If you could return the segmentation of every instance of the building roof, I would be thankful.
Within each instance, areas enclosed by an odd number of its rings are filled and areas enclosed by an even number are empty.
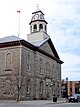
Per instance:
[[[32,43],[29,42],[25,40],[18,37],[11,35],[13,36],[7,36],[3,38],[0,38],[0,48],[7,47],[15,46],[22,45],[32,50],[37,51],[49,57],[54,59],[60,63],[61,63],[62,65],[63,61],[61,61],[55,48],[50,38],[48,38],[42,41],[36,41]],[[46,53],[45,50],[39,48],[46,42],[48,42],[55,56],[51,55],[50,53]]]
[[[22,40],[22,39],[16,36],[12,35],[13,36],[8,36],[1,38],[0,39],[0,43],[10,42],[13,41],[17,41]]]
[[[49,39],[48,37],[47,39],[43,40],[35,41],[30,43],[33,44],[35,46],[39,47]]]
[[[48,42],[52,50],[56,57],[56,58],[60,59],[58,54],[50,38],[48,37],[47,39],[38,41],[32,42],[30,43],[33,44],[35,46],[39,47],[38,48],[42,46],[44,44],[46,43],[44,42]],[[45,50],[44,49],[44,51],[45,51]]]

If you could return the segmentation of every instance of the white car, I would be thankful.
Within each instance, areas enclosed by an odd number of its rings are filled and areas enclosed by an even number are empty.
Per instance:
[[[68,97],[69,102],[80,102],[80,94],[72,94],[72,95]]]

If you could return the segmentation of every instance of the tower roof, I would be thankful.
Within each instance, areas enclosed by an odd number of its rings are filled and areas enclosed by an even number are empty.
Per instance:
[[[33,23],[32,22],[39,21],[46,22],[44,23],[49,24],[45,21],[44,14],[39,8],[39,5],[35,6],[37,7],[36,11],[32,13],[32,16],[31,21],[29,24]]]
[[[44,16],[44,13],[40,10],[39,5],[38,3],[36,7],[37,8],[35,12],[31,13],[33,14],[39,12],[41,12]]]

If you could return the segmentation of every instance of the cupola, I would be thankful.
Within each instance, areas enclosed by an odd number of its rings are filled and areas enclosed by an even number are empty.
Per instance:
[[[42,40],[42,41],[46,39],[46,38],[50,38],[49,37],[47,33],[47,24],[48,24],[45,19],[44,17],[44,13],[39,9],[39,6],[37,6],[37,10],[36,11],[32,13],[32,17],[30,23],[29,22],[30,28],[30,34],[27,34],[27,39],[29,42],[38,41]]]
[[[39,8],[37,5],[37,10],[34,12],[32,14],[31,22],[29,23],[30,27],[30,33],[41,31],[48,33],[47,32],[47,24],[49,24],[45,21],[44,14]]]

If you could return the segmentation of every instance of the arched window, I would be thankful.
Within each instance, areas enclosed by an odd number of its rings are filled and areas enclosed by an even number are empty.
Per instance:
[[[6,69],[9,70],[11,69],[11,53],[8,53],[6,56]]]
[[[41,23],[39,26],[39,31],[43,29],[43,25]]]
[[[40,84],[40,94],[43,94],[43,81],[41,81]]]
[[[37,31],[37,25],[35,23],[34,28],[34,32]]]
[[[11,94],[11,89],[10,84],[11,84],[9,79],[6,79],[5,82],[5,87],[4,94],[9,95]]]
[[[31,80],[26,80],[26,93],[29,94],[30,94],[31,88]]]

